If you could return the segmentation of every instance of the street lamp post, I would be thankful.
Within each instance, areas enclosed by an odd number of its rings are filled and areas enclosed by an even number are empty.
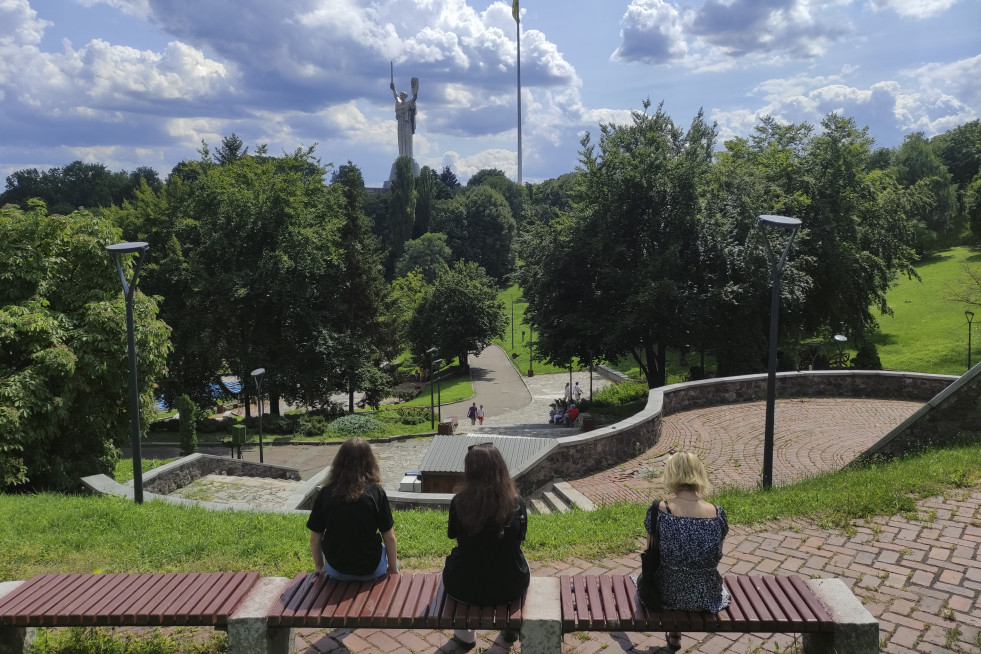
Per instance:
[[[776,370],[780,284],[782,274],[793,239],[801,224],[800,220],[784,216],[770,215],[761,215],[758,220],[758,224],[763,234],[767,255],[771,264],[771,306],[766,411],[763,471],[762,482],[763,488],[768,489],[772,487],[773,451],[774,447],[775,379]],[[781,256],[777,258],[766,232],[767,226],[790,232]]]
[[[444,362],[444,359],[437,359],[434,363],[436,370],[437,396],[437,417],[439,424],[442,424],[441,417],[441,387],[440,383],[441,373],[441,368]]]
[[[968,362],[967,367],[969,371],[972,365],[971,350],[971,342],[972,324],[974,316],[973,312],[969,310],[965,310],[965,316],[967,319],[969,328],[968,337],[968,345],[967,358]]]
[[[589,354],[589,371],[590,373],[589,380],[590,404],[593,400],[593,354],[591,351]]]
[[[833,366],[837,369],[841,369],[845,367],[845,362],[846,356],[843,351],[844,344],[848,340],[846,336],[842,334],[836,334],[833,338],[838,348],[838,353]]]
[[[429,360],[429,380],[431,400],[430,408],[431,420],[431,430],[435,429],[434,397],[433,392],[433,355],[437,349],[436,347],[432,347],[425,352]]]
[[[534,377],[533,362],[533,336],[534,334],[533,325],[529,325],[530,332],[528,344],[529,344],[529,364],[528,377]]]
[[[124,293],[126,306],[129,372],[129,393],[132,453],[134,472],[134,501],[139,504],[143,504],[143,492],[139,411],[137,365],[134,318],[134,297],[138,282],[138,278],[144,262],[145,254],[149,246],[146,242],[123,242],[111,245],[106,248],[114,260]],[[120,254],[139,254],[132,279],[127,281],[119,259]]]
[[[261,387],[262,378],[265,372],[265,368],[257,368],[251,372],[251,375],[254,379],[256,384],[259,413],[259,445],[260,463],[264,463],[263,452],[262,420],[263,418],[263,401]]]

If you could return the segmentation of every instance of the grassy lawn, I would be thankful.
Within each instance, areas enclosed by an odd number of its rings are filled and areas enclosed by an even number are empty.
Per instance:
[[[474,396],[473,386],[469,376],[460,372],[451,377],[445,377],[439,380],[438,388],[441,404],[447,404],[467,400]],[[396,406],[400,407],[430,407],[430,384],[425,384],[417,397]],[[433,401],[435,404],[436,398],[437,385],[433,384]]]
[[[154,501],[140,506],[119,498],[43,494],[7,496],[0,501],[0,580],[24,579],[40,572],[258,571],[265,575],[291,576],[310,567],[305,516],[246,512],[215,512]],[[848,529],[851,520],[913,511],[915,499],[978,487],[981,476],[981,438],[962,445],[925,451],[896,461],[823,475],[765,492],[721,491],[712,499],[725,506],[733,525],[779,519],[812,518],[824,526]],[[636,552],[642,535],[645,504],[617,504],[594,511],[532,516],[524,549],[529,559],[551,561],[573,556],[588,560]],[[453,544],[446,536],[446,513],[439,511],[395,512],[399,556],[408,570],[439,566]]]
[[[113,476],[116,482],[123,483],[132,480],[134,475],[132,459],[119,459],[116,463]],[[141,469],[143,473],[170,462],[175,459],[151,459],[141,458]]]
[[[886,296],[894,316],[879,316],[880,329],[874,340],[879,351],[880,359],[885,368],[923,372],[960,375],[966,371],[968,327],[964,312],[967,307],[947,300],[948,294],[964,279],[963,268],[965,264],[976,266],[981,265],[981,250],[958,247],[944,252],[915,266],[923,281],[900,279]],[[971,362],[976,363],[981,359],[981,330],[975,330],[977,338],[972,340],[974,352]]]

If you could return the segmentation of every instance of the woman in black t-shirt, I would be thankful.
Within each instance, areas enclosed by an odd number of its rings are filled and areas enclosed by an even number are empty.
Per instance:
[[[530,572],[520,546],[525,538],[527,526],[527,514],[524,501],[519,495],[501,454],[490,442],[470,447],[465,459],[463,486],[451,501],[449,512],[448,537],[457,539],[457,544],[446,559],[442,577],[447,593],[459,601],[474,605],[491,606],[515,600],[524,594],[529,584]],[[455,630],[453,640],[459,648],[467,651],[475,647],[475,633],[471,630]],[[517,633],[503,632],[502,637],[510,643],[517,639]]]
[[[306,526],[311,530],[310,545],[315,567],[315,577],[325,573],[330,577],[342,580],[369,580],[387,574],[397,574],[397,556],[392,514],[386,493],[380,485],[380,474],[378,464],[370,445],[362,439],[356,437],[343,442],[332,463],[325,486],[320,491]]]

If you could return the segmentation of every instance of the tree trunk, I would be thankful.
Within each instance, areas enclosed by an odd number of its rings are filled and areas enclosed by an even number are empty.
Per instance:
[[[273,416],[279,417],[281,416],[280,407],[280,397],[278,394],[270,393],[269,402],[269,414]]]

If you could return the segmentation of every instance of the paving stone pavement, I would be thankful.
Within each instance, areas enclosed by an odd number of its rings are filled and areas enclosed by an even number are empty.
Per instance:
[[[612,469],[570,482],[597,505],[620,501],[647,502],[664,492],[659,476],[668,455],[675,450],[696,451],[706,464],[713,484],[718,488],[729,486],[752,488],[756,486],[762,469],[765,402],[753,402],[693,410],[664,417],[662,438],[655,447]],[[915,402],[838,398],[816,398],[801,400],[777,400],[775,408],[774,484],[781,485],[807,476],[839,469],[922,406]]]

